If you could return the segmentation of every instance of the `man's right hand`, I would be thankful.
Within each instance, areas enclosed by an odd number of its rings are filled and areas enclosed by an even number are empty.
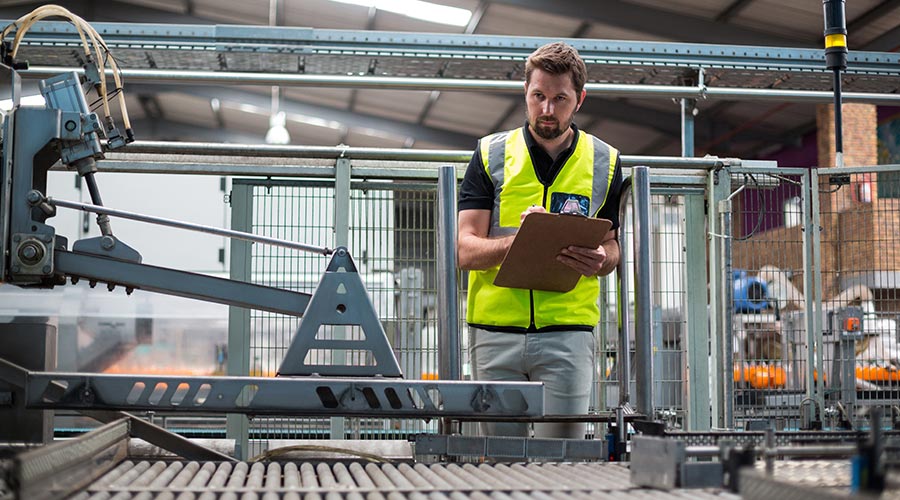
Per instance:
[[[522,212],[520,216],[520,224],[524,223],[525,217],[531,213],[547,213],[543,206],[532,205]]]

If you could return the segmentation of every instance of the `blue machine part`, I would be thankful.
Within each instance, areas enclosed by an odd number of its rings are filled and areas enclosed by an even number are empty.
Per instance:
[[[736,313],[759,313],[768,308],[769,306],[768,300],[769,296],[766,282],[754,276],[748,276],[746,270],[735,270],[733,273],[733,293],[734,309]]]

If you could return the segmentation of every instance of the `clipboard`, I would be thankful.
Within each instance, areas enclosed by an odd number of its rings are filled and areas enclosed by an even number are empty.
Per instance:
[[[543,213],[530,213],[524,220],[502,262],[494,281],[494,285],[503,287],[565,292],[573,289],[581,277],[580,273],[555,259],[562,249],[569,246],[598,247],[613,224],[610,220],[563,214]]]

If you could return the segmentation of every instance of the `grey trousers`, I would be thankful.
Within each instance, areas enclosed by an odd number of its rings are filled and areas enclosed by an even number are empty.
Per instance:
[[[469,327],[470,358],[475,379],[489,381],[539,381],[544,383],[544,407],[546,415],[586,414],[589,408],[595,356],[595,340],[592,332],[576,331],[532,333],[526,334],[494,332]],[[586,425],[582,423],[534,423],[534,437],[584,439]],[[485,435],[530,437],[529,424],[525,423],[482,423],[481,430]]]

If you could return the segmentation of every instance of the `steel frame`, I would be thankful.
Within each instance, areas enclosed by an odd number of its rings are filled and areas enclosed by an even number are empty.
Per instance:
[[[200,413],[212,411],[259,415],[329,416],[391,417],[398,418],[471,417],[488,420],[512,416],[533,418],[543,416],[543,384],[535,382],[481,382],[404,380],[375,377],[371,378],[282,377],[276,378],[242,377],[194,377],[35,372],[25,374],[26,406],[30,408],[87,410],[172,411]]]
[[[293,27],[214,25],[169,25],[130,23],[92,23],[111,49],[185,50],[203,52],[238,52],[309,55],[314,54],[362,56],[483,60],[494,61],[519,60],[547,41],[543,38],[461,34],[439,34],[318,29]],[[784,48],[707,44],[572,39],[568,41],[576,47],[588,63],[697,67],[701,66],[731,69],[824,72],[821,49]],[[43,22],[33,26],[23,41],[24,47],[76,47],[79,43],[73,26],[63,22]],[[868,74],[895,75],[900,61],[900,54],[853,51],[849,56],[849,74]],[[1,21],[5,25],[12,20]]]

